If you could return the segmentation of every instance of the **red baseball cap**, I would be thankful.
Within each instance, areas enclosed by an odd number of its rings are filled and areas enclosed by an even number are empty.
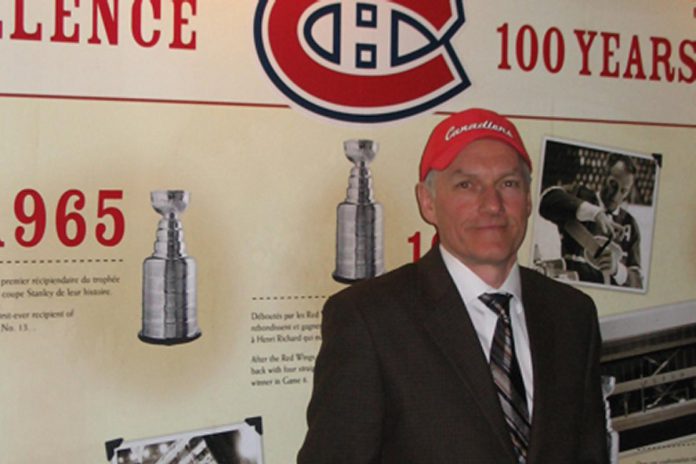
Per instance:
[[[445,170],[465,146],[476,140],[486,138],[492,138],[505,142],[514,148],[532,171],[531,161],[516,127],[505,117],[486,109],[473,108],[452,115],[441,122],[433,129],[423,152],[420,165],[420,181],[424,180],[430,170]]]

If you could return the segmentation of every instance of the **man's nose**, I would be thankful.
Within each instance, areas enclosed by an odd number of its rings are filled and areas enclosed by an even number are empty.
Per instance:
[[[496,187],[490,186],[482,189],[481,194],[481,199],[480,204],[483,211],[490,213],[500,213],[503,209],[503,203],[501,194]]]

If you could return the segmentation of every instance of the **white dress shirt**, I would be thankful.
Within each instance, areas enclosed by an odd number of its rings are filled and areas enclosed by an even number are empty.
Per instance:
[[[480,294],[503,292],[514,295],[510,301],[510,311],[511,325],[516,355],[526,392],[527,404],[531,420],[531,415],[533,408],[533,375],[529,341],[524,312],[519,271],[519,267],[516,262],[507,278],[500,288],[493,288],[487,284],[465,265],[440,245],[440,250],[447,269],[452,278],[467,309],[470,318],[477,333],[484,354],[489,362],[491,348],[498,316],[479,299]]]

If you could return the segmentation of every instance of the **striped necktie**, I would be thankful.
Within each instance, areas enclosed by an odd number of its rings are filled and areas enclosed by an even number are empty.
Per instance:
[[[490,366],[494,382],[497,388],[498,396],[518,460],[519,464],[526,464],[530,427],[529,414],[527,409],[525,389],[519,366],[516,359],[510,321],[509,302],[512,295],[505,293],[484,293],[479,297],[498,317],[490,354]]]

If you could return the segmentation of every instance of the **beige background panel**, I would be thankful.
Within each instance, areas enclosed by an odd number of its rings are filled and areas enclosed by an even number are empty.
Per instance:
[[[49,462],[58,453],[62,462],[103,462],[105,440],[120,437],[133,439],[235,422],[250,416],[263,415],[265,452],[268,464],[291,462],[304,434],[304,412],[310,385],[263,389],[250,387],[249,361],[254,354],[275,354],[286,347],[250,345],[251,312],[318,311],[324,299],[262,300],[258,297],[325,296],[343,287],[333,281],[336,205],[344,199],[350,165],[342,153],[342,140],[359,137],[376,139],[381,147],[372,166],[377,199],[385,206],[386,260],[389,269],[411,260],[412,248],[406,239],[421,230],[424,252],[433,233],[419,218],[413,193],[418,159],[427,133],[443,116],[430,116],[368,130],[334,125],[285,109],[249,108],[5,99],[0,107],[3,159],[0,237],[12,241],[11,199],[21,188],[37,188],[52,209],[59,195],[70,187],[83,190],[92,203],[84,213],[89,219],[99,188],[124,189],[124,199],[118,203],[126,216],[126,236],[115,249],[104,249],[91,239],[74,251],[61,246],[48,229],[44,242],[30,251],[8,244],[1,250],[3,259],[23,258],[118,257],[118,263],[2,266],[2,277],[115,274],[122,280],[107,300],[96,297],[53,301],[0,301],[0,313],[74,309],[74,318],[39,324],[31,335],[1,334],[0,361],[12,375],[12,381],[0,383],[0,408],[13,420],[0,427],[0,440],[7,456],[30,456],[34,462]],[[539,161],[542,137],[549,135],[664,156],[658,199],[650,288],[645,296],[589,289],[603,315],[696,298],[693,235],[696,219],[690,212],[696,187],[685,180],[693,170],[693,129],[517,120],[535,164]],[[158,216],[149,205],[150,189],[183,188],[191,191],[191,205],[182,217],[188,249],[199,265],[199,318],[204,337],[190,344],[170,348],[146,345],[135,338],[140,326],[141,262],[151,253]],[[288,350],[316,350],[318,342],[289,346]],[[529,262],[529,239],[521,250],[521,262]],[[38,446],[35,436],[46,437]]]

